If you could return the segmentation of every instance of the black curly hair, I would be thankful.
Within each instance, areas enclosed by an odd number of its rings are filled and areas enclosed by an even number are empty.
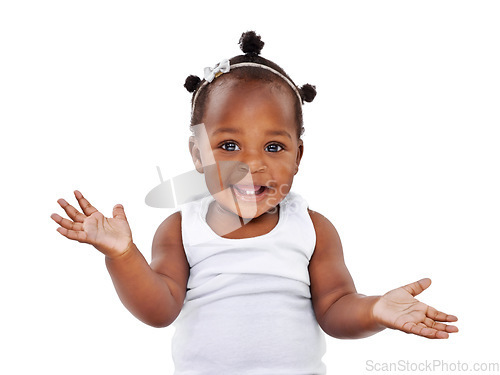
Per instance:
[[[236,79],[251,80],[263,80],[269,82],[278,82],[283,83],[293,91],[296,98],[295,103],[295,108],[298,139],[303,133],[304,129],[303,125],[302,106],[304,102],[310,102],[316,97],[316,87],[310,84],[306,84],[300,87],[296,86],[291,79],[280,66],[271,61],[259,56],[264,44],[260,36],[253,31],[247,31],[241,35],[239,42],[240,47],[244,54],[233,57],[229,61],[231,67],[236,64],[246,62],[261,64],[273,69],[287,78],[296,89],[300,96],[300,101],[293,89],[283,78],[269,70],[253,66],[243,66],[231,71],[231,77]],[[207,98],[214,86],[194,75],[191,75],[186,78],[184,86],[189,92],[193,93],[191,101],[193,110],[191,116],[191,125],[201,124]]]

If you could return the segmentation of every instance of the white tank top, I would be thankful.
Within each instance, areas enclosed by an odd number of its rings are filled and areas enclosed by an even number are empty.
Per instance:
[[[181,206],[183,244],[190,267],[186,298],[180,314],[174,324],[176,328],[172,344],[172,353],[175,366],[175,375],[226,375],[325,374],[326,370],[322,358],[326,349],[324,334],[315,319],[311,301],[308,264],[315,247],[316,237],[312,221],[307,211],[307,202],[298,194],[291,191],[280,204],[278,224],[268,233],[257,237],[238,239],[229,239],[218,236],[208,225],[205,218],[210,204],[214,198],[210,196]]]

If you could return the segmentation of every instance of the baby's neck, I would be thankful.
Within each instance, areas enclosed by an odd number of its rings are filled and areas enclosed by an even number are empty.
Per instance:
[[[274,209],[250,220],[244,219],[220,206],[217,201],[213,201],[209,206],[206,218],[207,223],[216,234],[224,238],[233,239],[240,239],[260,236],[270,232],[277,224],[279,220],[279,205]]]

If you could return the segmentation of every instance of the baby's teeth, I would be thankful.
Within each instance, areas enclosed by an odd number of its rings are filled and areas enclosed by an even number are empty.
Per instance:
[[[237,186],[239,187],[236,187],[240,192],[245,194],[246,195],[255,195],[260,189],[260,188],[256,190],[254,189],[249,189],[241,186]]]

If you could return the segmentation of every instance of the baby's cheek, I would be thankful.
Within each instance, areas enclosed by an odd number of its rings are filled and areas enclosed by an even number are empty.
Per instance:
[[[278,172],[281,180],[288,181],[292,181],[294,175],[296,171],[296,164],[294,163],[283,163],[280,167]]]
[[[224,188],[222,187],[221,189],[221,184],[219,176],[217,172],[217,169],[215,165],[214,166],[204,167],[204,169],[205,181],[208,189],[212,195],[219,192]]]
[[[288,175],[282,177],[275,180],[277,182],[273,190],[274,195],[283,197],[287,195],[291,188],[292,183],[293,179],[291,179]]]

